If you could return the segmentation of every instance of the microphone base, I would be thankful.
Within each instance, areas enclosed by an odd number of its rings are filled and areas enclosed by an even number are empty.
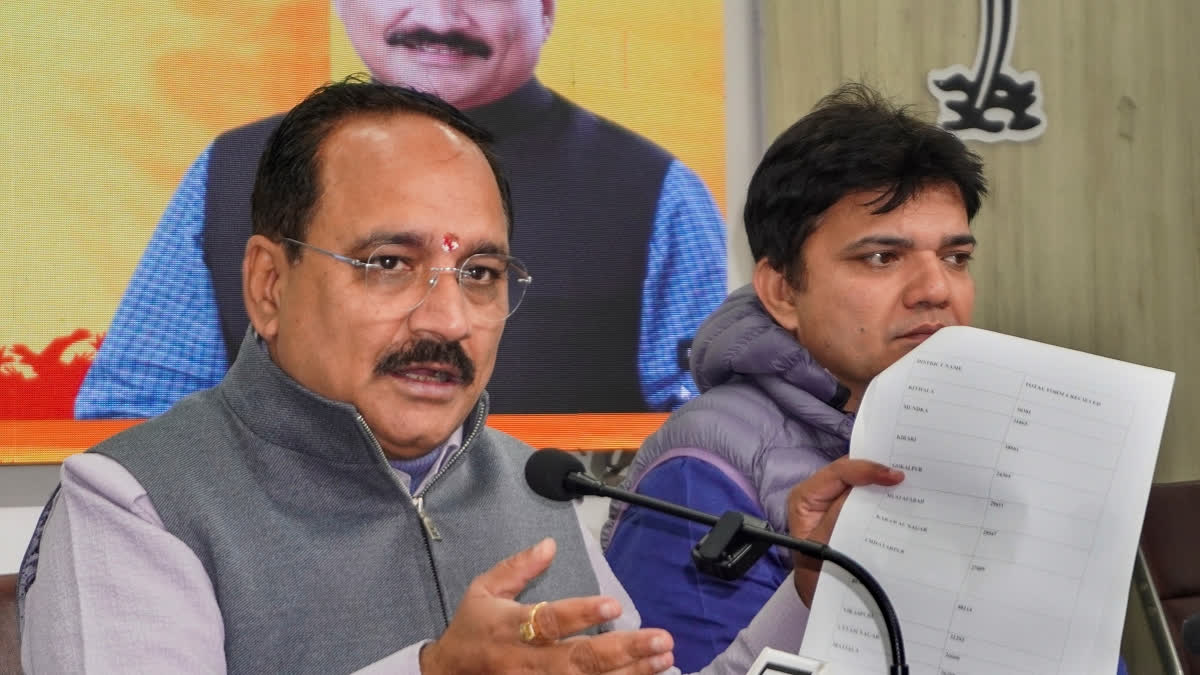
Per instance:
[[[747,675],[821,675],[829,672],[827,668],[827,662],[822,661],[808,657],[783,651],[769,647],[765,647],[747,671]]]
[[[765,647],[748,670],[746,675],[825,675],[832,671],[828,662],[801,655],[783,651],[769,647]],[[889,666],[889,675],[909,675],[909,669],[907,664]]]

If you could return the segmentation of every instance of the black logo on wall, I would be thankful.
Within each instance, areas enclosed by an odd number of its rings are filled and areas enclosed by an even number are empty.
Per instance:
[[[972,70],[960,65],[930,71],[927,79],[929,90],[939,103],[938,123],[962,138],[990,142],[1006,140],[1017,141],[1031,140],[1041,135],[1046,128],[1046,118],[1042,108],[1042,87],[1039,75],[1034,71],[1016,72],[1009,63],[1017,22],[1017,0],[981,0],[980,35],[975,63]]]

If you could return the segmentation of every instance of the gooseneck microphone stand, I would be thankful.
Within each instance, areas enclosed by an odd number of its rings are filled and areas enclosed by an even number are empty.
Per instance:
[[[737,578],[748,569],[772,543],[809,557],[834,564],[846,571],[865,588],[877,606],[886,629],[891,658],[890,675],[905,675],[909,673],[899,622],[892,604],[879,582],[864,568],[851,558],[825,544],[796,538],[769,530],[762,522],[737,512],[728,512],[720,517],[633,492],[608,486],[585,472],[582,462],[576,457],[560,450],[549,449],[535,452],[526,463],[525,471],[527,483],[540,495],[558,501],[567,501],[586,495],[604,496],[702,524],[713,528],[693,550],[693,557],[703,571],[725,579]]]

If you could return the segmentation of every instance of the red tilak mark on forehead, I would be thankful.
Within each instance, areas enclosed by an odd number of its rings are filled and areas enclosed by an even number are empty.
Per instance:
[[[452,234],[447,233],[443,236],[442,245],[443,250],[447,252],[452,252],[458,249],[460,244],[457,238]]]

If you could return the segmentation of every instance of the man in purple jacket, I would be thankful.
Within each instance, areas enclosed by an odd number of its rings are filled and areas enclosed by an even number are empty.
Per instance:
[[[969,323],[975,289],[968,267],[976,243],[968,225],[987,191],[980,159],[951,134],[896,107],[862,85],[846,85],[821,101],[814,110],[782,134],[768,150],[751,182],[743,219],[756,263],[752,284],[734,292],[698,331],[691,358],[692,373],[703,394],[680,409],[640,448],[627,482],[635,491],[717,514],[734,509],[763,518],[777,531],[787,531],[788,491],[823,466],[847,453],[855,412],[870,380],[941,327]],[[772,550],[740,580],[725,581],[702,574],[690,560],[690,550],[706,529],[640,509],[614,507],[605,531],[606,557],[641,611],[645,624],[667,628],[676,639],[676,662],[685,670],[722,651],[792,570],[790,557]]]
[[[714,514],[737,510],[767,520],[774,530],[826,542],[850,485],[899,483],[901,473],[867,461],[845,459],[856,412],[870,380],[942,327],[969,323],[975,290],[968,266],[976,244],[968,226],[987,191],[980,158],[953,135],[894,106],[863,85],[846,85],[820,101],[813,111],[784,132],[767,151],[750,184],[744,217],[751,249],[757,261],[752,284],[734,292],[698,331],[691,358],[692,373],[703,394],[677,411],[640,449],[626,482],[636,491]],[[793,570],[793,559],[774,550],[757,562],[741,580],[725,581],[702,574],[690,560],[690,550],[707,529],[642,509],[614,506],[603,536],[610,565],[639,608],[645,625],[666,628],[676,638],[675,661],[685,671],[721,652]],[[811,599],[820,563],[797,557],[795,584],[806,605]],[[803,621],[788,627],[803,634]]]

